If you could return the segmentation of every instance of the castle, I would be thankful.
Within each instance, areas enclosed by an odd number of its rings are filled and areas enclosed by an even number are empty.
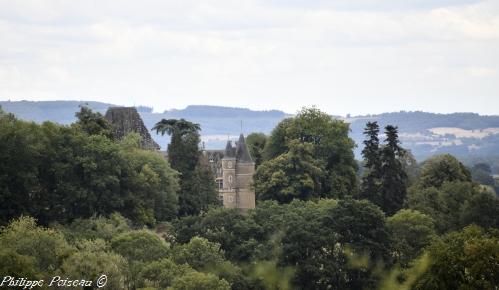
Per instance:
[[[224,207],[229,208],[237,208],[244,212],[249,209],[255,208],[255,193],[251,186],[252,178],[255,171],[255,165],[250,154],[243,134],[241,134],[234,147],[231,141],[228,141],[225,150],[203,150],[203,157],[207,159],[214,175],[218,188],[220,198],[223,202]],[[133,107],[111,107],[106,112],[105,117],[113,126],[114,134],[116,138],[121,139],[127,134],[133,132],[139,133],[142,138],[140,147],[144,149],[160,150],[160,146],[153,140],[136,109]]]
[[[237,208],[244,212],[249,209],[255,208],[255,193],[251,186],[252,178],[255,171],[255,165],[250,154],[243,134],[241,134],[234,147],[229,139],[227,143],[225,150],[206,150],[202,152],[208,159],[215,176],[220,198],[223,202],[224,207],[229,208]]]
[[[148,130],[144,124],[140,116],[135,107],[109,107],[104,117],[113,125],[113,134],[117,139],[121,139],[128,134],[133,132],[138,133],[141,137],[140,147],[144,149],[160,150],[160,146],[153,140]]]

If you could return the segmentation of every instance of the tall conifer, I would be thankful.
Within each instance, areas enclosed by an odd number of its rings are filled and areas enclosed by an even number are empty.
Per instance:
[[[407,192],[407,175],[404,169],[400,158],[404,155],[404,149],[400,146],[400,142],[398,138],[398,128],[391,125],[385,127],[386,140],[385,138],[385,144],[381,150],[381,173],[382,171],[381,180],[382,208],[387,215],[392,215],[400,209],[402,208],[403,201]]]
[[[375,121],[367,123],[363,133],[366,137],[366,140],[362,142],[366,145],[362,151],[362,155],[364,159],[364,166],[365,170],[363,175],[360,193],[360,197],[368,200],[380,206],[382,201],[380,191],[380,178],[382,174],[381,169],[381,161],[379,143],[379,124]]]

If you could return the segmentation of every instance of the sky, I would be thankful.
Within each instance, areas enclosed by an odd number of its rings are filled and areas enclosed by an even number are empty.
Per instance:
[[[280,109],[292,114],[302,107],[314,105],[328,113],[339,115],[421,110],[432,112],[476,112],[482,114],[499,114],[499,1],[449,0],[246,0],[110,1],[0,0],[0,100],[90,100],[130,106],[137,105],[151,106],[156,111],[193,105],[216,105],[257,109]]]

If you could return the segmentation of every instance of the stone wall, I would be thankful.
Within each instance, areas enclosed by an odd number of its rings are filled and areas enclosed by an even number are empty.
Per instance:
[[[141,139],[140,148],[146,149],[159,150],[160,146],[153,140],[148,130],[145,126],[140,116],[137,111],[135,107],[111,107],[106,111],[105,117],[113,126],[113,134],[116,139],[121,140],[125,136],[130,133],[134,132],[140,134]]]

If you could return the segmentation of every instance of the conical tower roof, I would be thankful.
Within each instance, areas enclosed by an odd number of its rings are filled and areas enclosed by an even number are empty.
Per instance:
[[[236,153],[234,149],[236,149],[232,146],[232,142],[229,140],[228,139],[224,153],[224,158],[234,158],[236,157]]]
[[[245,142],[245,139],[243,134],[241,134],[237,143],[236,156],[238,162],[248,162],[253,163],[253,161],[248,148]]]

